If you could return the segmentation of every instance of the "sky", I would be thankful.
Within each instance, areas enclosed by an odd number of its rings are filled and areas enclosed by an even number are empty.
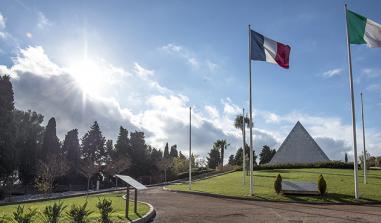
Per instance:
[[[62,141],[67,131],[78,127],[81,136],[88,130],[93,121],[98,120],[104,136],[115,141],[120,125],[131,131],[144,131],[147,143],[162,149],[167,141],[170,145],[176,144],[186,155],[188,150],[189,107],[192,106],[192,151],[205,158],[216,139],[225,139],[231,144],[226,151],[227,155],[234,154],[242,144],[241,132],[233,127],[234,117],[249,107],[248,82],[248,24],[254,30],[270,38],[291,46],[290,69],[284,69],[276,65],[259,61],[252,61],[254,124],[254,148],[257,155],[264,144],[277,149],[299,119],[331,160],[343,160],[346,152],[353,158],[352,129],[344,9],[344,2],[348,3],[350,9],[371,19],[381,23],[381,1],[295,1],[237,1],[215,0],[175,1],[44,1],[0,0],[0,74],[11,74],[15,94],[15,104],[18,109],[32,109],[44,115],[46,124],[50,117],[56,117],[58,135]],[[352,45],[357,134],[359,155],[362,147],[361,111],[360,92],[364,93],[364,103],[367,149],[371,155],[381,156],[381,65],[379,61],[381,49],[370,49],[363,45]]]

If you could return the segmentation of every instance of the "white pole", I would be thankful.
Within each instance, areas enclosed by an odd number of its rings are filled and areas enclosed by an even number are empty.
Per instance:
[[[243,109],[242,117],[243,121],[242,119],[242,126],[243,142],[242,150],[243,162],[242,168],[243,174],[243,185],[245,185],[246,165],[245,161],[246,163],[245,147],[245,112],[243,107],[242,111]]]
[[[347,44],[348,54],[349,74],[349,81],[350,87],[351,101],[352,117],[353,137],[354,160],[354,174],[355,194],[355,199],[359,199],[358,182],[358,164],[357,149],[356,128],[355,112],[354,91],[352,69],[351,54],[351,50],[349,37],[348,32],[347,9],[347,4],[345,4],[345,10],[346,24]]]
[[[252,84],[251,65],[251,54],[250,56],[251,50],[251,29],[249,24],[248,28],[249,34],[249,54],[248,52],[249,60],[249,110],[250,114],[249,115],[250,119],[249,123],[250,129],[250,162],[249,166],[250,170],[250,193],[251,197],[254,193],[254,191],[253,184],[254,184],[253,177],[253,137],[252,129],[253,125],[252,112]]]
[[[192,181],[191,178],[192,162],[191,145],[191,107],[189,107],[189,190],[191,190]]]
[[[363,94],[361,91],[361,98],[362,118],[362,122],[363,140],[363,164],[364,180],[364,184],[367,184],[367,156],[366,149],[365,132],[364,114],[363,101]]]

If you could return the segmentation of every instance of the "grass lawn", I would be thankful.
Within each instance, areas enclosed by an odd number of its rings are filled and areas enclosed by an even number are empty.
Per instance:
[[[344,202],[355,202],[354,195],[354,185],[353,170],[347,169],[316,169],[289,169],[263,170],[254,172],[254,189],[255,195],[252,199],[265,200],[295,201],[318,202],[333,202],[337,203]],[[238,171],[232,173],[192,183],[192,191],[206,192],[216,194],[226,195],[240,197],[249,197],[249,176],[246,177],[246,183],[243,187],[242,171]],[[327,195],[322,196],[277,195],[274,190],[274,181],[279,172],[284,180],[312,182],[317,182],[319,175],[322,173],[327,183]],[[381,202],[381,170],[368,170],[368,184],[364,185],[362,172],[359,169],[359,182],[360,200],[358,202]],[[188,184],[169,185],[168,188],[171,189],[189,191]]]
[[[112,201],[112,206],[114,211],[111,215],[114,222],[127,222],[124,217],[125,213],[125,200],[120,197],[124,194],[120,192],[111,193],[96,195],[90,195],[86,198],[85,196],[70,198],[60,199],[67,206],[64,212],[68,211],[73,204],[78,205],[82,205],[88,200],[87,209],[93,211],[89,218],[92,222],[97,222],[100,216],[99,211],[96,207],[96,203],[99,201],[97,200],[105,198]],[[129,216],[131,220],[138,218],[139,214],[141,217],[149,211],[149,206],[142,203],[138,203],[138,215],[134,211],[134,203],[130,201]],[[41,212],[47,204],[49,205],[60,200],[53,200],[49,201],[37,202],[21,204],[25,206],[25,210],[30,207],[38,209]],[[9,216],[13,216],[13,211],[15,211],[18,205],[9,205],[5,206],[0,206],[0,216],[3,216],[5,214]],[[35,221],[38,222],[38,220]]]

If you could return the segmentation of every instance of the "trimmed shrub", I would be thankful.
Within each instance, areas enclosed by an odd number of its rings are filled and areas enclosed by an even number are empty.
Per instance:
[[[323,168],[344,169],[353,169],[353,163],[346,163],[339,161],[328,161],[330,162],[325,162],[305,163],[298,163],[278,164],[267,164],[256,166],[253,168],[256,170],[265,170],[270,169],[268,170],[275,169],[289,169],[310,168]]]
[[[104,223],[110,223],[112,222],[109,217],[110,213],[112,213],[113,210],[112,205],[112,201],[110,200],[104,199],[101,201],[102,200],[98,200],[98,202],[96,206],[99,210],[101,215],[101,222]]]
[[[279,194],[281,192],[282,188],[282,178],[280,174],[278,174],[274,183],[274,188],[276,193]]]
[[[13,222],[22,223],[30,223],[34,222],[34,219],[37,214],[37,210],[35,209],[28,208],[28,211],[25,211],[23,206],[18,205],[17,209],[13,213]]]
[[[85,202],[84,205],[80,206],[72,205],[69,211],[67,212],[66,213],[71,223],[85,223],[89,222],[87,220],[88,217],[92,212],[88,210],[86,210],[87,204],[87,202]]]
[[[324,195],[326,193],[327,185],[325,180],[323,176],[321,175],[323,174],[321,174],[318,179],[318,188],[321,195]]]
[[[43,223],[58,223],[64,210],[67,206],[64,206],[62,202],[57,202],[59,203],[53,203],[55,204],[46,206],[42,213],[42,219],[41,219]]]

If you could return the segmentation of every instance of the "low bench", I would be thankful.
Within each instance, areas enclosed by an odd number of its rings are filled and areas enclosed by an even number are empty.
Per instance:
[[[309,195],[319,195],[320,193],[318,189],[318,187],[316,183],[304,182],[286,181],[282,181],[282,188],[281,192],[284,194],[288,194]]]

